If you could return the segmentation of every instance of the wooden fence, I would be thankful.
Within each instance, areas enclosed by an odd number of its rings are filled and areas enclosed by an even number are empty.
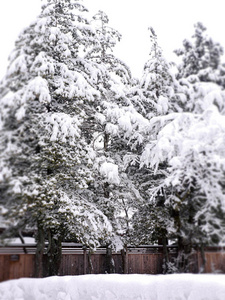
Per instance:
[[[124,269],[124,256],[120,253],[113,253],[112,255],[115,266],[115,272],[120,274],[125,273],[131,274],[135,273],[142,274],[162,274],[163,256],[162,249],[158,246],[148,246],[150,247],[129,248],[125,257],[126,261],[126,269]],[[104,248],[98,249],[95,253],[90,255],[89,251],[81,248],[63,247],[61,266],[59,272],[59,276],[68,275],[79,275],[91,273],[100,274],[106,273],[106,251]],[[25,277],[34,277],[35,267],[35,246],[27,246],[26,250],[27,254],[24,254],[24,250],[22,246],[16,246],[0,248],[0,281]],[[208,248],[205,254],[206,261],[205,272],[208,273],[212,273],[216,272],[225,273],[225,253],[222,248]],[[197,252],[193,254],[193,265],[191,271],[194,273],[199,273],[202,264],[201,253]],[[176,248],[170,248],[170,256],[176,256]]]

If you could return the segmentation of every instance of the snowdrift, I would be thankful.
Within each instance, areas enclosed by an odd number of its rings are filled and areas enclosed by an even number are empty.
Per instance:
[[[225,275],[202,275],[186,274],[164,275],[121,275],[115,274],[113,275],[93,275],[71,276],[57,277],[57,276],[40,279],[24,278],[0,283],[0,299],[3,300],[187,300],[225,300]]]

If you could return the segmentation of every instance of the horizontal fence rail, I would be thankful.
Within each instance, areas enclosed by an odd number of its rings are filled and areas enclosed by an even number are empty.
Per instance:
[[[15,244],[17,243],[6,246],[0,244],[0,254],[9,254],[13,253],[22,254],[35,254],[36,250],[36,244]],[[163,251],[163,246],[161,245],[140,245],[142,246],[134,247],[128,247],[127,251],[129,252],[127,253],[158,253],[158,252],[162,253]],[[74,254],[78,253],[82,254],[85,248],[81,244],[73,243],[62,243],[62,254]],[[105,254],[106,252],[106,248],[102,247],[95,249],[95,254]],[[177,252],[177,246],[175,245],[170,245],[166,248],[171,252]],[[48,245],[46,242],[45,247],[45,251],[47,251]],[[113,253],[116,254],[115,250]]]
[[[128,247],[126,253],[122,252],[112,252],[112,257],[115,270],[115,273],[124,274],[122,273],[132,274],[136,273],[141,274],[163,274],[163,261],[164,257],[163,252],[163,246],[159,245],[148,246],[142,245],[138,247]],[[91,273],[98,274],[103,274],[107,272],[107,259],[106,248],[97,248],[94,253],[80,244],[72,243],[63,243],[62,248],[62,254],[61,263],[58,275],[60,276],[69,275],[79,275]],[[9,246],[0,245],[0,281],[24,277],[34,277],[35,271],[35,260],[36,244],[14,244]],[[205,270],[206,273],[225,273],[225,252],[223,247],[207,247],[205,250],[205,257],[206,261]],[[201,253],[195,250],[192,254],[192,264],[190,269],[192,273],[197,273],[201,271],[202,261]],[[171,244],[168,249],[170,259],[177,258],[177,246]],[[48,243],[45,247],[44,262],[47,258],[47,251]]]

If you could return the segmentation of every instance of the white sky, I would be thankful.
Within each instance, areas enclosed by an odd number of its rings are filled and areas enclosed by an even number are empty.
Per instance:
[[[194,30],[193,25],[200,20],[207,27],[209,35],[215,40],[219,42],[225,48],[225,35],[224,31],[225,27],[225,0],[126,0],[84,0],[84,3],[90,11],[94,14],[99,10],[106,12],[110,19],[110,25],[116,29],[122,34],[123,38],[116,49],[116,55],[126,62],[135,76],[139,76],[148,57],[150,47],[148,27],[152,26],[155,30],[158,36],[159,43],[163,50],[164,54],[168,60],[175,60],[176,56],[173,54],[173,50],[182,46],[183,39],[188,38],[193,34]],[[4,75],[7,64],[7,58],[14,46],[14,43],[19,33],[34,20],[39,13],[42,2],[41,0],[1,0],[0,9],[0,78]]]

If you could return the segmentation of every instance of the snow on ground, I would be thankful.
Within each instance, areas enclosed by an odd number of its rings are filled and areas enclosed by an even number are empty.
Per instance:
[[[202,275],[192,274],[156,275],[124,275],[112,274],[110,275],[93,275],[71,276],[57,277],[57,276],[40,279],[24,278],[0,283],[0,299],[3,300],[225,300],[225,275],[211,275],[206,274]]]

